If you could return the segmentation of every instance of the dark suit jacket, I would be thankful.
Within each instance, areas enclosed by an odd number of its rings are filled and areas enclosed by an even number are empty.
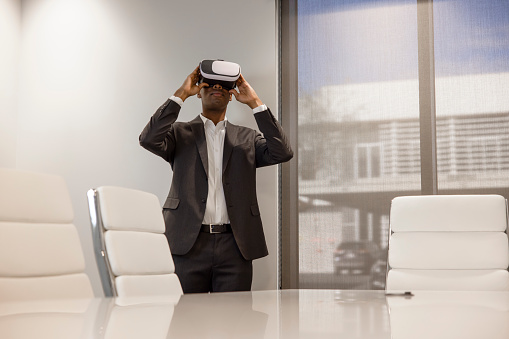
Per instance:
[[[205,210],[208,188],[207,177],[208,165],[206,140],[203,122],[199,116],[189,122],[176,122],[181,106],[171,100],[167,100],[154,114],[140,135],[140,145],[169,162],[173,171],[173,178],[167,199],[163,206],[163,213],[166,225],[166,236],[173,254],[182,255],[187,253],[193,245],[199,233]],[[255,119],[262,134],[252,129],[227,123],[224,145],[223,166],[223,185],[227,209],[235,239],[244,259],[251,260],[268,255],[256,194],[256,168],[276,164],[290,160],[293,155],[290,145],[280,125],[269,110],[254,114]]]

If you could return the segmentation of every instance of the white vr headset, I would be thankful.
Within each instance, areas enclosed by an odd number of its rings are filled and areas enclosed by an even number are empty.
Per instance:
[[[224,89],[228,90],[232,89],[236,87],[236,82],[240,76],[240,65],[232,62],[228,62],[223,60],[204,60],[200,62],[200,78],[199,83],[203,82],[207,83],[211,87],[217,84],[221,85]]]

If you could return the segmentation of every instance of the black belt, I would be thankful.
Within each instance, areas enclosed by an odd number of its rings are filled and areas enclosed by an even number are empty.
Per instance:
[[[220,224],[216,225],[212,224],[202,224],[201,228],[201,232],[210,233],[214,234],[217,233],[232,233],[231,224]]]

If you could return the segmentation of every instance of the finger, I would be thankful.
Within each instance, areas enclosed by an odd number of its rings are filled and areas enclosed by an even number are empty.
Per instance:
[[[196,70],[194,71],[190,74],[188,78],[190,79],[192,83],[197,83],[199,79],[199,75],[200,74],[196,73]]]
[[[208,84],[204,82],[202,82],[202,83],[198,85],[198,86],[200,90],[205,87],[209,87],[209,84]]]
[[[234,89],[230,89],[232,90],[229,90],[229,93],[234,95],[237,100],[237,96],[240,94]]]
[[[239,77],[236,82],[237,86],[243,85],[242,84],[245,80],[242,75],[241,73],[239,76]]]

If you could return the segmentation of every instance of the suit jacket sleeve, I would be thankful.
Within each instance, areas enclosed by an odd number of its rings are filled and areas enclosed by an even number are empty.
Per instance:
[[[267,166],[281,163],[290,160],[294,155],[287,137],[278,121],[274,117],[269,109],[254,114],[259,130],[264,134],[259,134],[256,138],[255,142],[256,152],[256,166],[259,167]]]
[[[173,131],[173,124],[177,119],[181,108],[180,105],[172,100],[168,99],[153,115],[148,123],[143,130],[139,137],[140,145],[151,152],[163,158],[172,164],[173,155],[175,150],[175,139]]]

